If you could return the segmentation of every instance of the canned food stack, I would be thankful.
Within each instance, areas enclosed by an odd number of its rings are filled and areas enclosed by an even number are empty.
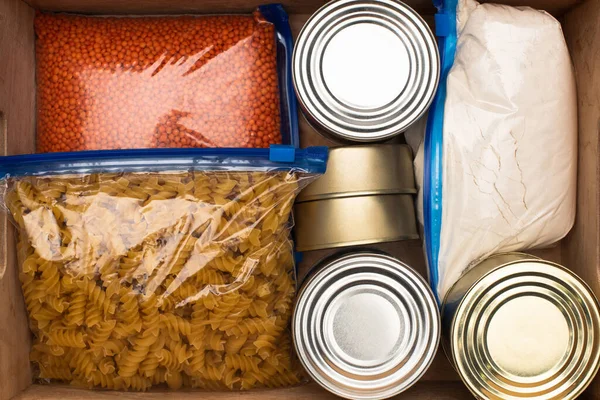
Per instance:
[[[410,266],[389,254],[360,246],[375,246],[382,243],[419,239],[414,204],[416,192],[411,150],[406,144],[382,143],[396,137],[424,114],[433,98],[439,79],[439,57],[434,37],[426,23],[413,9],[398,1],[367,2],[342,0],[328,3],[311,16],[299,34],[293,58],[293,78],[300,106],[308,122],[326,138],[346,145],[330,149],[327,173],[302,192],[295,205],[295,235],[297,251],[306,251],[345,248],[324,258],[313,267],[301,286],[292,323],[294,342],[300,361],[311,378],[336,395],[351,399],[381,399],[394,396],[413,386],[430,366],[437,351],[440,334],[440,317],[434,295],[424,279]]]
[[[299,358],[309,375],[330,392],[349,399],[383,399],[407,390],[431,363],[431,343],[437,343],[437,307],[431,307],[431,291],[421,288],[422,281],[408,265],[388,255],[362,247],[417,238],[413,199],[419,189],[425,191],[424,215],[419,216],[424,228],[430,283],[441,307],[443,346],[449,361],[472,394],[479,399],[576,399],[590,383],[600,366],[599,303],[587,284],[562,266],[524,253],[504,252],[545,246],[561,239],[573,224],[573,131],[570,122],[574,109],[569,70],[564,66],[564,48],[545,60],[528,47],[514,49],[526,60],[537,59],[508,79],[520,61],[501,47],[503,39],[485,35],[495,22],[515,33],[525,19],[537,28],[528,32],[559,44],[563,37],[552,18],[533,10],[508,18],[511,8],[478,8],[476,2],[462,1],[456,9],[456,35],[464,34],[466,43],[456,49],[449,38],[441,39],[442,65],[432,32],[414,10],[399,2],[338,0],[326,4],[310,18],[300,33],[293,59],[293,77],[299,104],[308,123],[325,138],[345,145],[331,148],[327,173],[300,193],[295,206],[297,251],[309,251],[345,247],[315,264],[300,290],[293,321],[294,339]],[[531,127],[513,126],[487,116],[491,109],[482,104],[517,107],[522,118],[535,120],[550,97],[556,97],[566,111],[554,124],[567,132],[558,151],[565,154],[564,168],[547,168],[565,189],[559,203],[548,197],[544,204],[528,200],[527,177],[540,172],[519,155],[525,150],[537,154],[534,142],[544,147],[546,121]],[[533,95],[524,84],[524,94],[507,84],[495,86],[495,80],[532,78],[537,64],[555,63],[563,81],[553,93]],[[402,137],[434,102],[426,125],[429,143],[422,132],[409,132],[416,156],[414,172],[408,147],[401,144]],[[456,223],[457,240],[452,240],[452,229],[447,229],[448,240],[438,232],[442,217]],[[436,133],[463,124],[468,130],[444,132],[455,147],[444,147]],[[460,242],[463,237],[477,244],[476,232],[481,235],[481,252],[468,246],[461,255]],[[442,189],[443,179],[457,184],[474,182],[474,194],[453,186]],[[415,336],[409,358],[404,357],[406,347],[398,345],[410,331]],[[453,29],[439,17],[438,33]],[[490,203],[489,212],[472,201],[477,198]],[[467,260],[470,264],[447,265],[446,260]],[[476,207],[471,210],[459,209],[460,200]],[[489,75],[495,92],[491,94],[484,81]],[[459,66],[450,73],[455,50]],[[469,213],[482,216],[482,220],[469,221]],[[452,165],[441,164],[442,155],[451,160]],[[553,214],[556,221],[541,221]],[[507,138],[516,144],[506,147]],[[490,27],[477,24],[483,19]],[[441,247],[451,241],[453,248]],[[472,13],[472,26],[466,25]]]
[[[383,144],[336,147],[330,150],[327,171],[325,175],[302,191],[297,200],[295,207],[296,227],[295,231],[296,247],[297,251],[308,251],[356,245],[365,245],[402,240],[419,239],[414,210],[414,195],[416,194],[410,149],[407,145]]]
[[[70,384],[78,388],[129,391],[194,389],[216,391],[284,388],[313,382],[337,396],[349,399],[379,400],[403,395],[423,379],[432,364],[465,383],[466,391],[479,400],[578,399],[600,369],[600,305],[588,283],[560,263],[522,252],[532,250],[560,259],[552,249],[573,227],[576,198],[577,105],[569,54],[558,21],[542,11],[466,1],[437,0],[436,38],[423,16],[400,0],[333,0],[320,7],[304,24],[294,45],[288,17],[281,5],[262,5],[249,15],[99,16],[40,13],[35,16],[37,88],[36,154],[0,157],[1,202],[15,227],[18,275],[32,336],[29,356],[37,382]],[[309,125],[300,138],[297,105]],[[554,72],[543,85],[536,79],[551,64]],[[300,140],[336,145],[299,148]],[[435,361],[443,351],[450,363]]]

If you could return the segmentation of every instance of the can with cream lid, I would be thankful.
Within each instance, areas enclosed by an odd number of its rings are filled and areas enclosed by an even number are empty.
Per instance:
[[[576,399],[592,380],[600,364],[600,311],[598,302],[591,290],[580,278],[562,266],[523,253],[507,253],[493,256],[480,263],[463,275],[447,294],[442,311],[444,350],[469,390],[479,399]]]
[[[398,0],[335,0],[323,6],[307,21],[299,35],[294,52],[292,64],[294,86],[301,106],[308,121],[319,131],[330,138],[341,141],[370,142],[384,141],[402,132],[425,112],[433,99],[439,79],[440,63],[435,37],[425,22],[412,8]]]
[[[409,388],[423,375],[430,365],[436,353],[441,329],[439,311],[432,292],[424,279],[408,266],[397,259],[376,251],[366,250],[335,255],[320,262],[306,280],[299,293],[292,324],[294,342],[300,360],[311,377],[326,389],[339,396],[351,399],[382,399],[391,397]]]

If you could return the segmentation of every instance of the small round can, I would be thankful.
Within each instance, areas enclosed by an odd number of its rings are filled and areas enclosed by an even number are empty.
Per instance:
[[[417,195],[415,182],[412,151],[408,145],[398,144],[365,144],[330,148],[329,153],[326,173],[299,193],[296,202],[302,202],[349,197],[392,194],[402,194]]]
[[[438,85],[440,69],[439,55],[434,35],[425,22],[412,8],[397,0],[335,0],[323,6],[307,21],[299,35],[293,55],[292,65],[294,86],[302,109],[309,123],[326,136],[338,141],[373,142],[384,141],[402,132],[422,115],[430,105]]]
[[[397,259],[376,251],[364,250],[359,252],[341,253],[324,260],[317,265],[301,287],[293,317],[292,326],[294,342],[299,358],[309,375],[324,388],[339,396],[351,399],[382,399],[391,397],[405,390],[415,383],[427,370],[436,354],[441,329],[439,311],[432,292],[424,279],[408,266]]]
[[[294,209],[295,223],[295,244],[298,251],[309,251],[322,249],[371,244],[394,241],[419,239],[413,196],[417,193],[414,177],[411,151],[407,145],[395,144],[369,144],[338,147],[331,149],[326,172],[323,176],[303,190],[298,196]]]
[[[294,208],[295,224],[295,238],[296,250],[300,252],[360,245],[372,245],[378,243],[406,240],[418,240],[419,236],[414,208],[414,199],[411,195],[399,194],[389,194],[326,199],[324,200],[297,203]]]
[[[448,292],[442,309],[443,347],[449,359],[470,391],[479,399],[576,399],[593,379],[600,365],[600,310],[598,302],[591,290],[580,278],[562,266],[523,253],[505,253],[490,257],[467,272]]]

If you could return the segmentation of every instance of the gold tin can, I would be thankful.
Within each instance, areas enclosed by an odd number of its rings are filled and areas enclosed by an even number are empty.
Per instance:
[[[411,152],[409,146],[394,144],[368,145],[334,148],[330,152],[326,174],[309,186],[299,195],[295,207],[295,231],[296,247],[298,251],[307,251],[355,245],[362,245],[419,238],[414,207],[415,186]]]
[[[416,226],[413,197],[409,195],[375,195],[367,196],[337,198],[296,204],[295,208],[296,222],[296,246],[298,251],[308,251],[320,249],[357,245],[362,245],[393,241],[415,239],[419,238]]]
[[[327,170],[325,174],[307,187],[299,195],[296,202],[302,202],[343,197],[385,194],[417,194],[414,178],[411,149],[406,145],[391,144],[389,145],[363,145],[332,148],[329,153]]]
[[[577,276],[562,266],[522,253],[506,253],[490,257],[467,272],[448,292],[442,309],[443,345],[446,354],[468,388],[479,399],[519,399],[560,400],[576,399],[593,379],[600,365],[600,306],[591,289]]]

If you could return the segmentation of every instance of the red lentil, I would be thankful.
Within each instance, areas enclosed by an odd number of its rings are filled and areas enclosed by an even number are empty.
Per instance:
[[[281,142],[275,35],[274,27],[256,11],[253,16],[153,17],[89,17],[66,15],[38,14],[35,19],[38,93],[37,148],[39,152],[73,151],[97,149],[175,147],[264,147]]]

